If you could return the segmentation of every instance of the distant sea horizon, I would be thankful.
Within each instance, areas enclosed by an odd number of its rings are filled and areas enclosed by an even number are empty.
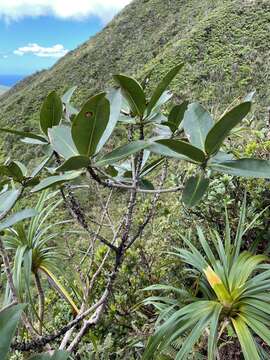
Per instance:
[[[25,77],[27,76],[25,75],[20,75],[16,74],[6,75],[8,74],[1,75],[0,73],[0,85],[10,87],[14,86],[14,85]]]

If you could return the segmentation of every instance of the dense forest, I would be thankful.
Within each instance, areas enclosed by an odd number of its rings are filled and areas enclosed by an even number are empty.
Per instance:
[[[270,359],[270,267],[269,263],[270,147],[269,79],[270,3],[266,0],[134,0],[99,33],[60,60],[50,69],[36,73],[0,95],[0,253],[1,257],[0,308],[0,359],[64,360],[169,359],[243,359],[247,360]]]

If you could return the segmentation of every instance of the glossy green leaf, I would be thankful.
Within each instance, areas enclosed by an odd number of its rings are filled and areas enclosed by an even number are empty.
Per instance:
[[[216,163],[222,163],[226,161],[230,161],[235,159],[233,155],[234,154],[228,153],[224,153],[226,152],[218,151],[214,156],[209,159],[208,164],[208,165]]]
[[[106,143],[110,137],[116,125],[118,120],[119,120],[122,103],[122,97],[121,92],[118,88],[118,90],[113,89],[108,93],[107,97],[110,103],[110,115],[108,123],[104,132],[98,143],[96,151],[98,153],[103,147]]]
[[[90,160],[88,157],[79,155],[77,156],[75,156],[68,159],[61,165],[55,170],[59,172],[65,171],[68,171],[77,170],[85,168],[90,165]]]
[[[1,128],[0,127],[0,132],[2,132],[14,134],[24,138],[27,138],[34,139],[41,142],[42,143],[46,144],[47,143],[47,139],[45,137],[28,132],[18,131],[13,129]]]
[[[134,116],[135,115],[143,116],[144,112],[146,108],[146,101],[144,92],[140,84],[133,78],[123,75],[114,75],[113,77],[116,82],[120,87],[123,95],[127,101],[132,112]]]
[[[172,157],[179,160],[186,160],[186,161],[190,160],[189,158],[172,150],[168,147],[159,143],[155,142],[150,143],[150,144],[148,149],[153,153],[164,156],[168,157]]]
[[[0,194],[0,218],[7,212],[12,208],[18,199],[20,195],[20,191],[19,189],[15,189],[13,190],[9,190],[5,192]]]
[[[52,355],[47,353],[40,354],[32,356],[29,360],[66,360],[69,358],[70,354],[70,353],[67,352],[62,350],[56,350],[58,351],[54,351],[54,352]]]
[[[48,130],[48,134],[51,145],[54,151],[55,151],[60,155],[66,159],[70,158],[71,157],[79,155],[71,135],[71,129],[69,126],[61,125],[60,126],[56,126],[51,129]]]
[[[226,137],[229,135],[230,131],[244,119],[249,112],[251,107],[251,102],[245,102],[235,107],[224,115],[211,129],[207,135],[205,141],[205,150],[209,155],[213,154],[218,151]]]
[[[55,91],[52,91],[46,98],[43,103],[41,108],[40,115],[40,126],[43,132],[47,135],[48,133],[48,129],[58,125],[60,123],[62,116],[63,107],[61,99],[57,94]]]
[[[77,178],[81,175],[81,171],[73,171],[69,173],[65,173],[64,175],[57,175],[46,178],[40,181],[41,182],[30,191],[32,192],[37,192],[43,190],[52,186],[58,185],[75,179],[76,178]]]
[[[37,215],[39,213],[34,209],[25,209],[21,211],[11,215],[2,222],[0,222],[0,231],[12,226],[17,223],[23,220]]]
[[[97,161],[95,165],[98,166],[105,166],[110,165],[125,158],[142,150],[147,148],[149,145],[149,143],[145,141],[140,140],[132,142],[126,145],[121,146],[118,148],[107,154],[98,161]]]
[[[171,82],[178,73],[183,66],[183,64],[178,64],[178,65],[171,69],[165,76],[158,85],[154,91],[152,96],[147,107],[147,115],[149,115],[156,104],[160,98]]]
[[[260,360],[256,347],[254,340],[247,326],[243,320],[239,317],[237,318],[232,320],[233,325],[241,345],[245,360]]]
[[[182,198],[182,199],[186,206],[190,208],[193,207],[198,204],[206,192],[208,188],[209,184],[209,179],[205,178],[201,175],[197,175],[189,178],[186,183],[183,191]]]
[[[80,155],[83,155],[88,157],[93,156],[96,152],[97,147],[99,142],[105,131],[109,121],[110,115],[110,104],[109,100],[105,98],[106,93],[100,93],[89,100],[85,104],[82,109],[72,122],[71,134],[76,147]]]
[[[179,105],[175,105],[171,110],[168,117],[168,125],[170,128],[172,132],[174,132],[178,129],[184,118],[184,116],[188,106],[188,102],[186,101]]]
[[[156,143],[163,145],[167,147],[171,150],[175,152],[185,156],[194,161],[197,162],[201,163],[205,161],[205,154],[199,149],[186,142],[179,140],[167,139],[164,139],[156,141]]]
[[[172,92],[167,90],[168,91],[164,91],[155,105],[152,110],[152,112],[160,111],[161,107],[165,105],[171,98],[172,100],[173,94]]]
[[[66,104],[70,102],[72,97],[74,93],[77,88],[77,86],[73,86],[75,87],[72,87],[68,90],[66,92],[62,97],[62,101],[65,105]]]
[[[22,312],[25,307],[25,305],[20,304],[18,305],[14,305],[6,308],[0,311],[0,356],[1,360],[6,360],[11,342],[22,314]]]
[[[204,151],[204,145],[207,134],[214,124],[214,122],[211,116],[207,110],[205,110],[203,106],[196,102],[189,105],[184,117],[183,126],[185,133],[189,140],[191,144],[199,148]]]
[[[265,160],[255,159],[243,158],[245,159],[234,160],[211,164],[209,167],[214,170],[220,172],[236,176],[270,179],[270,160]]]

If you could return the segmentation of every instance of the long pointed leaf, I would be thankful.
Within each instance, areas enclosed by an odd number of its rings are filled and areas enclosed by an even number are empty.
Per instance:
[[[205,150],[209,155],[214,153],[218,151],[226,137],[227,137],[232,129],[242,121],[249,112],[251,107],[251,102],[244,102],[234,108],[228,112],[213,126],[209,132],[206,137],[205,144]]]
[[[123,95],[127,101],[134,116],[135,115],[143,116],[146,106],[146,101],[144,92],[140,84],[133,78],[123,75],[114,75],[113,77],[116,82],[120,87]]]
[[[147,115],[149,115],[156,104],[160,98],[171,82],[178,73],[183,66],[185,64],[178,64],[178,65],[171,69],[165,76],[158,85],[153,94],[151,98],[147,107]]]

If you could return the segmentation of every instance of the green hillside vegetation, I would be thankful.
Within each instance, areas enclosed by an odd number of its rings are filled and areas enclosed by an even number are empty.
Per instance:
[[[33,132],[40,135],[40,108],[44,101],[53,101],[56,108],[61,109],[60,97],[73,86],[77,86],[70,103],[79,109],[92,96],[119,84],[123,87],[120,80],[112,75],[121,73],[134,77],[145,86],[144,92],[149,96],[166,73],[175,65],[183,63],[183,67],[168,87],[175,96],[163,106],[164,114],[169,113],[173,105],[198,101],[206,108],[215,120],[234,106],[241,103],[247,94],[256,90],[251,110],[243,121],[238,123],[224,142],[222,150],[237,159],[251,157],[269,160],[270,141],[269,117],[270,95],[269,79],[270,59],[268,50],[270,42],[270,1],[264,0],[134,0],[97,35],[58,61],[51,69],[38,72],[22,81],[0,97],[0,127]],[[190,207],[190,189],[182,196],[182,185],[191,179],[190,187],[194,190],[194,183],[202,174],[203,186],[208,186],[208,158],[199,165],[194,161],[178,161],[169,157],[165,167],[164,188],[177,190],[163,194],[156,200],[154,213],[133,246],[129,248],[117,274],[112,293],[104,317],[85,334],[76,353],[77,360],[136,360],[140,359],[173,360],[187,337],[186,331],[169,344],[162,343],[162,331],[156,331],[157,319],[163,321],[170,335],[174,337],[175,323],[170,323],[170,316],[184,304],[186,309],[195,301],[193,322],[187,322],[187,328],[195,330],[202,299],[208,301],[218,298],[210,332],[215,334],[215,321],[223,311],[237,324],[238,319],[231,309],[238,301],[233,297],[241,293],[242,282],[252,287],[245,277],[244,268],[265,270],[268,287],[268,260],[260,254],[269,254],[269,214],[270,194],[269,177],[256,168],[248,179],[217,171],[211,173],[208,190],[200,203]],[[114,239],[115,228],[110,229],[110,221],[117,227],[128,206],[126,188],[109,188],[104,185],[104,172],[74,179],[75,187],[64,186],[64,201],[54,193],[51,201],[58,204],[42,226],[46,229],[47,222],[56,222],[57,234],[46,242],[39,238],[38,222],[30,244],[33,249],[40,244],[46,256],[39,261],[38,257],[30,275],[36,314],[29,314],[41,334],[53,333],[67,324],[76,316],[83,292],[81,281],[83,273],[88,285],[105,256],[107,261],[99,273],[94,289],[87,294],[90,305],[100,298],[114,265],[114,248],[108,256],[106,243],[98,241],[100,233],[105,239]],[[47,146],[24,144],[13,134],[0,133],[0,160],[20,160],[31,170],[48,151]],[[157,172],[149,173],[139,184],[146,192],[138,195],[132,219],[131,233],[140,228],[152,206],[152,198],[147,192],[156,189],[163,175],[160,167]],[[220,316],[223,332],[220,341],[219,360],[242,359],[243,338]],[[127,138],[141,139],[140,126],[129,127],[120,122],[99,157],[127,142]],[[214,353],[216,349],[211,337],[207,346],[206,325],[201,323],[202,337],[195,339],[188,360],[207,359],[207,350]],[[29,191],[39,187],[27,172],[22,182],[27,187],[19,206],[40,208],[42,204],[36,205],[38,197]],[[232,268],[230,247],[235,238],[234,258],[239,276],[239,283],[233,278],[232,295],[219,286]],[[270,339],[267,331],[262,341],[255,336],[262,360],[268,358]],[[41,176],[48,177],[53,167],[59,166],[62,160],[57,147],[55,160],[51,159]],[[83,125],[93,112],[91,103],[76,121],[83,137]],[[142,149],[130,161],[122,176],[130,176],[132,166],[137,169]],[[20,228],[9,244],[11,253],[18,246],[17,238],[28,231],[28,226]],[[106,116],[107,101],[102,96],[90,99],[94,104],[102,101],[103,121]],[[2,174],[11,176],[13,166],[18,177],[18,168],[13,164],[0,167]],[[248,349],[252,355],[244,354],[246,360],[260,360],[253,345]],[[79,140],[76,146],[81,157],[75,159],[89,164]],[[176,136],[192,143],[186,129],[180,129]],[[245,250],[254,251],[243,266],[241,259]],[[91,160],[95,164],[94,150],[84,145]],[[44,304],[38,288],[40,278],[45,292]],[[18,342],[29,339],[25,332],[19,332]],[[152,137],[152,127],[145,126],[145,137]],[[106,169],[111,175],[108,181],[114,178],[116,170],[110,166]],[[94,230],[95,236],[85,228],[85,218]],[[23,359],[19,351],[11,355],[11,360]],[[47,133],[46,116],[43,115],[43,136]],[[209,259],[210,270],[204,266],[204,252]],[[172,312],[171,302],[167,302],[167,295],[177,303]],[[203,235],[215,253],[214,257],[206,246]],[[148,160],[157,161],[161,153],[157,152]],[[29,295],[22,287],[22,298],[27,300]],[[51,346],[56,349],[61,341],[59,337]],[[93,258],[85,259],[83,254],[93,252]],[[22,236],[20,247],[24,249],[26,236]],[[264,293],[258,292],[267,305],[268,312],[269,301],[264,298]],[[152,358],[159,346],[163,353]],[[65,175],[66,168],[60,168],[57,174]],[[219,260],[227,262],[223,267],[216,264]],[[105,210],[108,197],[110,198],[107,215]],[[19,268],[23,264],[17,259],[15,265]],[[190,260],[193,255],[199,268]],[[116,237],[116,244],[120,244],[121,236]],[[191,267],[195,272],[186,276]],[[26,360],[31,352],[24,351]],[[94,242],[93,248],[89,247],[89,240]],[[44,270],[42,260],[50,271]],[[43,112],[51,108],[43,105]],[[154,296],[160,296],[161,305]],[[73,212],[67,211],[71,203]],[[260,325],[259,329],[264,333],[265,328]],[[53,136],[49,129],[50,143]],[[156,337],[147,340],[155,332]],[[0,300],[5,296],[1,290]],[[221,243],[226,240],[226,249]],[[52,253],[52,261],[47,262]]]
[[[70,87],[77,85],[78,89],[75,96],[75,103],[80,105],[95,92],[109,86],[112,74],[121,72],[132,74],[142,80],[146,75],[150,76],[150,88],[174,63],[185,62],[185,68],[174,83],[172,89],[178,93],[181,99],[198,99],[217,113],[222,112],[234,97],[240,96],[252,89],[257,91],[257,106],[256,119],[262,122],[266,119],[266,109],[270,93],[267,74],[270,62],[266,49],[270,40],[269,24],[270,18],[270,3],[266,0],[249,1],[225,0],[172,0],[168,1],[154,0],[136,0],[128,6],[102,31],[77,49],[69,53],[50,70],[40,72],[26,79],[0,99],[1,112],[0,119],[2,125],[17,126],[34,128],[38,117],[37,113],[41,102],[49,91],[56,89],[61,94]]]

